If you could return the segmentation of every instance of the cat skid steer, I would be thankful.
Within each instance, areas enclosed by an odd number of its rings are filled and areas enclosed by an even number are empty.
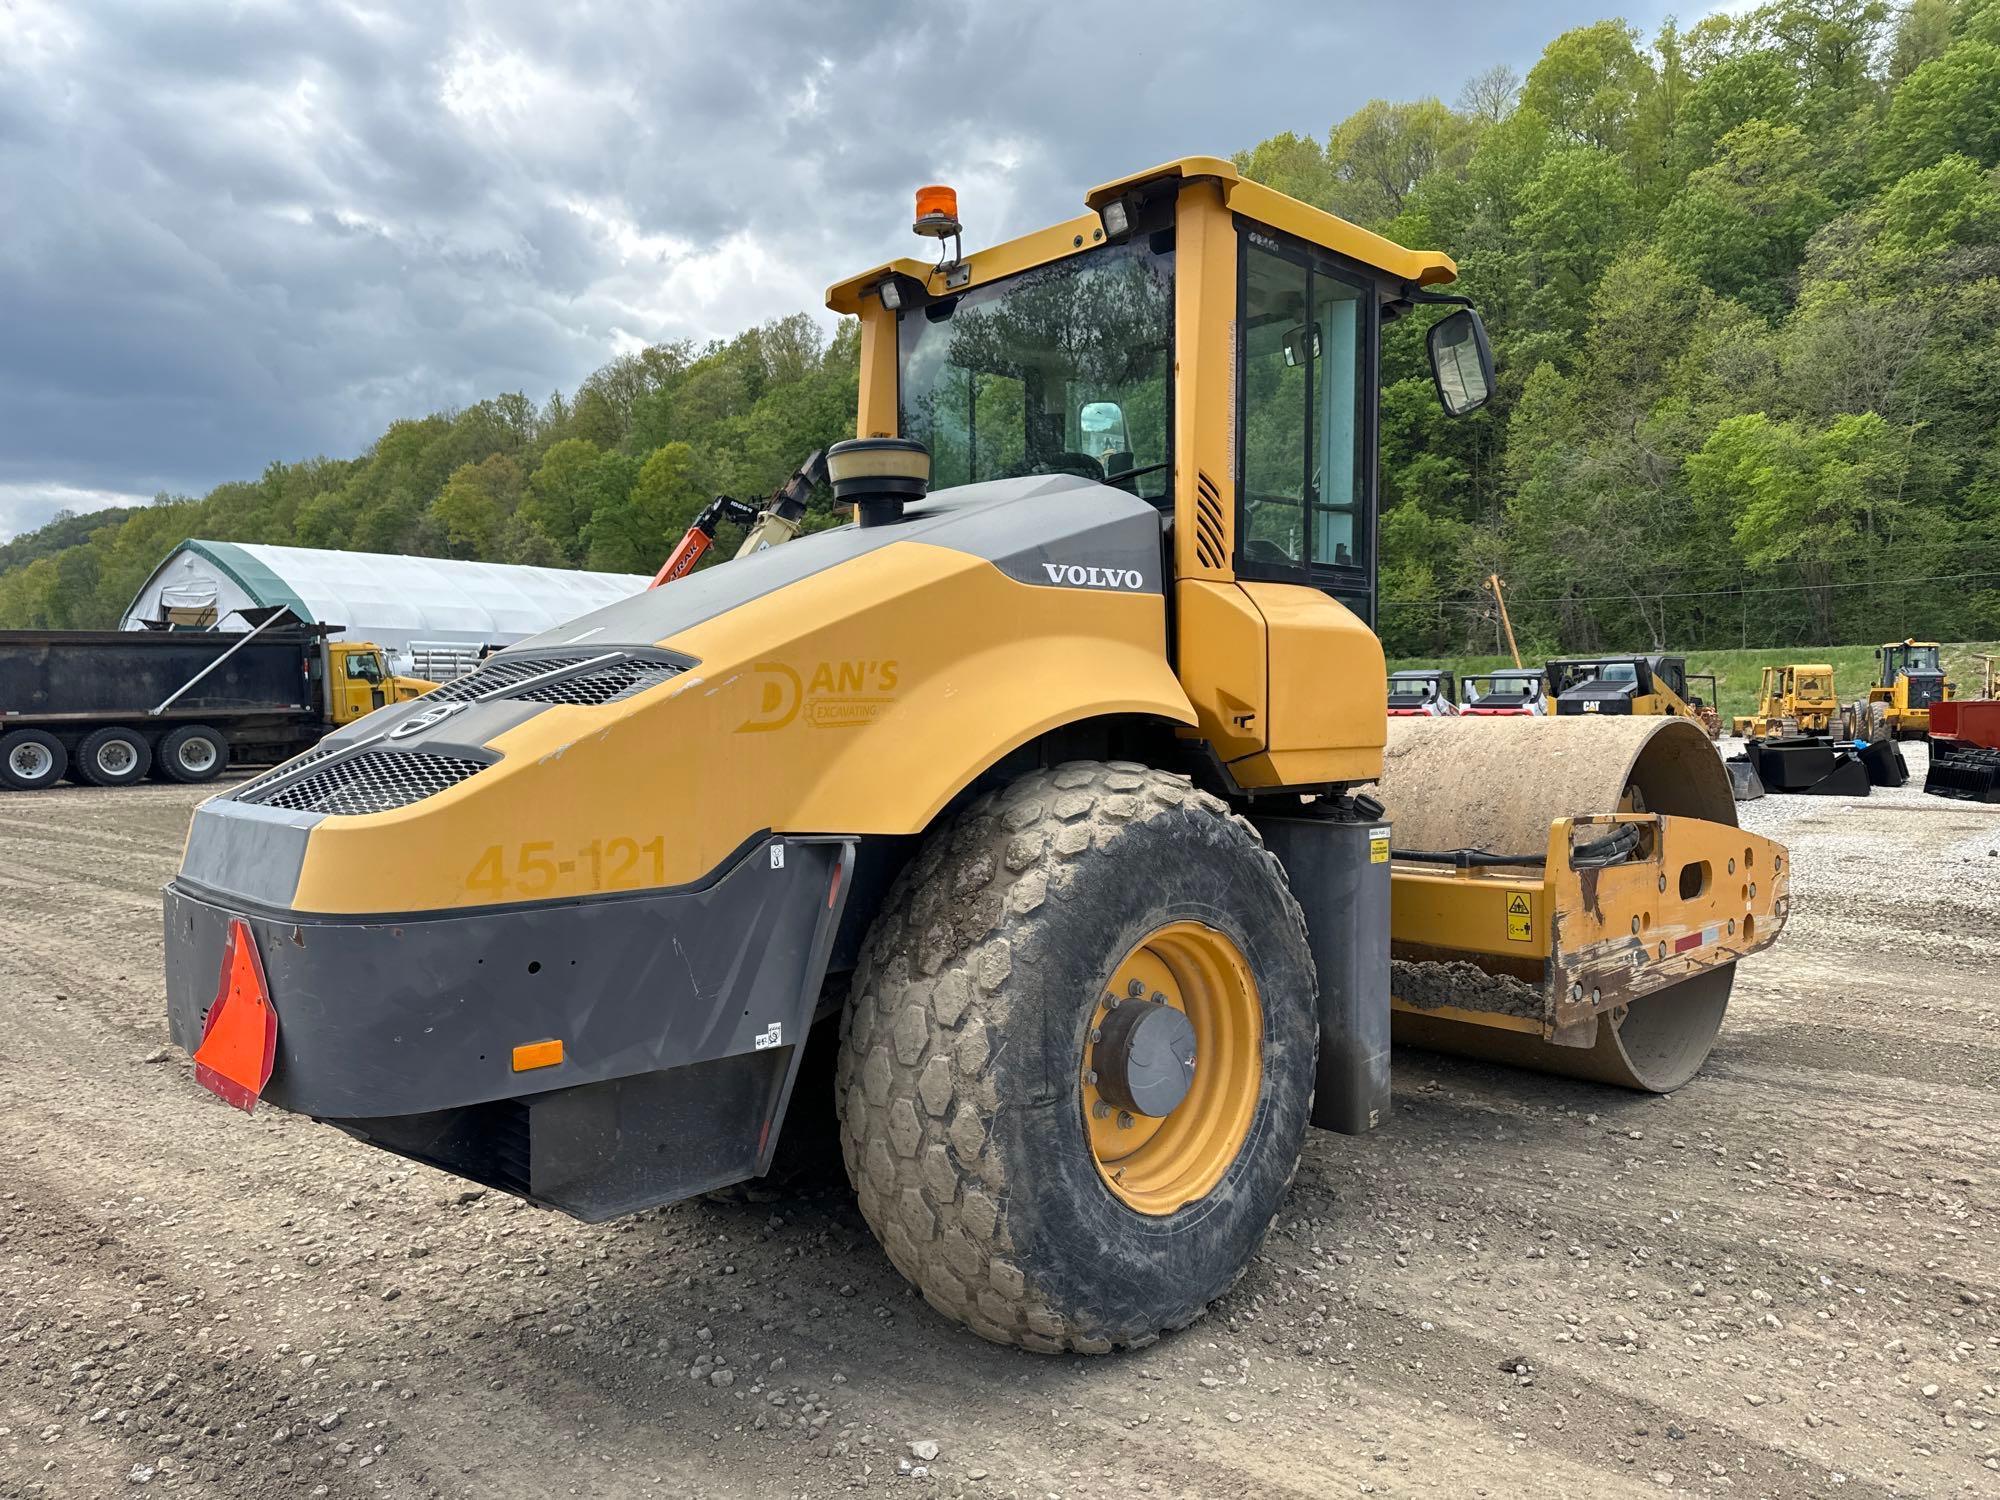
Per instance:
[[[1696,725],[1671,718],[1388,721],[1383,653],[1374,633],[1378,337],[1391,321],[1422,314],[1438,397],[1452,414],[1480,406],[1493,384],[1485,333],[1442,253],[1409,250],[1247,180],[1222,159],[1186,158],[1093,189],[1072,221],[961,257],[953,196],[926,189],[916,225],[949,252],[885,265],[833,287],[829,306],[861,321],[858,436],[826,456],[833,494],[855,519],[676,579],[498,653],[473,673],[331,736],[308,754],[202,804],[164,905],[171,1032],[218,1094],[314,1116],[377,1146],[593,1221],[763,1175],[781,1142],[837,1139],[863,1211],[891,1258],[942,1312],[988,1338],[1040,1350],[1107,1351],[1188,1324],[1238,1279],[1283,1200],[1310,1125],[1357,1135],[1388,1122],[1390,1036],[1634,1089],[1675,1089],[1695,1075],[1718,1032],[1736,963],[1774,939],[1788,908],[1785,850],[1736,828],[1724,769]],[[826,1061],[833,1102],[814,1111],[796,1082]]]

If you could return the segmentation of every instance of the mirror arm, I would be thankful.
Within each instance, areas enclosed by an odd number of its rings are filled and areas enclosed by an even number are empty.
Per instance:
[[[1472,308],[1476,307],[1473,299],[1462,295],[1431,292],[1417,287],[1406,285],[1400,299],[1415,304],[1443,304]]]

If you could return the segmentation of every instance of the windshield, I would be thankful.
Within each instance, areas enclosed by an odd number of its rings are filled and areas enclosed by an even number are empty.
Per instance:
[[[1123,486],[1151,500],[1164,501],[1170,485],[1169,394],[1172,363],[1173,255],[1136,242],[1074,256],[900,315],[899,337],[901,432],[930,446],[934,488],[1026,474],[1073,473]]]
[[[1531,696],[1535,683],[1535,679],[1519,677],[1484,677],[1470,679],[1470,684],[1475,695],[1479,700],[1498,699],[1525,700]]]
[[[1917,646],[1907,648],[1904,668],[1905,672],[1936,672],[1940,670],[1939,657],[1939,649],[1935,646]]]

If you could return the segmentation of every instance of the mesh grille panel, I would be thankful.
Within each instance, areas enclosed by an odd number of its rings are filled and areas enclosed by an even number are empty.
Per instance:
[[[460,782],[486,768],[481,762],[420,752],[369,750],[331,763],[263,794],[240,795],[238,799],[293,810],[335,815],[358,815],[385,811],[412,804]]]
[[[544,683],[510,696],[529,701],[591,705],[617,701],[656,685],[676,675],[680,669],[665,663],[630,660],[611,664],[587,673]]]
[[[501,691],[527,679],[547,672],[575,667],[591,658],[581,655],[522,660],[494,657],[471,672],[440,687],[426,696],[432,700],[449,701],[470,700],[495,691]]]
[[[295,770],[321,761],[339,752],[344,746],[323,744],[308,750],[263,773],[239,787],[234,794],[235,800],[261,801],[256,792],[281,777],[287,777]]]
[[[669,663],[646,659],[618,658],[582,673],[535,683],[518,691],[511,691],[518,685],[551,673],[573,669],[594,658],[577,655],[516,660],[495,658],[468,675],[435,690],[427,697],[438,700],[468,700],[493,695],[519,701],[581,705],[595,705],[620,700],[670,679],[681,669]]]

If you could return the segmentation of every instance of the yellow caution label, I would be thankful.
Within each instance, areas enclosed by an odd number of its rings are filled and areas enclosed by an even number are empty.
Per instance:
[[[1386,828],[1376,828],[1370,830],[1370,863],[1388,863],[1391,857],[1390,840],[1390,830]]]
[[[1507,936],[1511,941],[1533,942],[1531,905],[1527,893],[1515,892],[1509,895],[1506,906],[1506,918]]]

